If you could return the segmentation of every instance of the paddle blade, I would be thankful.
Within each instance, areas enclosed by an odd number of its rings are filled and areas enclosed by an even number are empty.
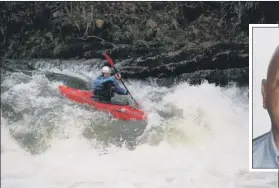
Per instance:
[[[112,67],[114,67],[114,64],[112,59],[105,53],[104,55],[107,60],[111,66]]]

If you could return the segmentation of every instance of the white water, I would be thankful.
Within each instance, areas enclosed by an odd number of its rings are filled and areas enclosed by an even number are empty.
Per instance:
[[[110,146],[105,154],[101,153],[97,141],[86,139],[82,134],[83,128],[89,126],[92,121],[110,120],[105,114],[97,112],[60,97],[56,89],[59,83],[49,81],[42,75],[27,76],[19,73],[13,73],[4,80],[1,86],[7,89],[1,93],[1,101],[7,104],[12,104],[14,112],[24,116],[13,119],[1,111],[1,186],[12,188],[84,188],[88,187],[112,188],[158,188],[182,188],[186,187],[201,188],[211,188],[278,187],[277,173],[248,173],[248,134],[248,92],[232,86],[226,90],[206,83],[199,86],[189,86],[186,82],[169,89],[137,81],[129,82],[128,86],[150,115],[150,120],[147,126],[143,141],[135,150]],[[42,146],[50,146],[47,150],[37,155],[32,155],[11,135],[19,135],[35,131],[40,132],[39,136],[44,138],[40,140]],[[161,116],[158,110],[175,113],[174,117],[166,118]],[[56,127],[50,137],[46,131],[47,127]],[[89,76],[96,76],[95,72],[85,72]],[[81,71],[72,67],[68,70]],[[155,100],[158,96],[163,98],[159,101]]]

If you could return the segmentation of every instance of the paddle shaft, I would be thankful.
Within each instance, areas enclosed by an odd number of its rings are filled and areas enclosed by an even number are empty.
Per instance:
[[[109,63],[116,73],[118,73],[117,69],[115,68],[113,60],[105,53],[104,55],[108,61]],[[138,106],[139,106],[139,105],[136,100],[135,100],[126,86],[123,80],[122,81],[122,77],[120,80],[123,85],[127,91],[130,95],[130,96],[135,102]]]
[[[123,85],[130,95],[130,97],[134,100],[136,104],[138,104],[136,100],[135,100],[126,86],[123,80],[122,81],[122,77],[120,80]],[[118,73],[118,72],[114,66],[113,68],[116,73]]]

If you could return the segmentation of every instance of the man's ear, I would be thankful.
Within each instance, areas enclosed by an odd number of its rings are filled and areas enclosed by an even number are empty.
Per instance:
[[[263,99],[263,108],[266,109],[267,105],[266,94],[266,90],[267,84],[266,86],[266,81],[264,78],[262,81],[261,91]]]

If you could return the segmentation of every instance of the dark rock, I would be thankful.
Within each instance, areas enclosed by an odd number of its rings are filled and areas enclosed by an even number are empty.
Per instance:
[[[242,84],[248,84],[247,70],[249,65],[248,52],[248,23],[278,23],[278,2],[144,2],[131,2],[127,3],[101,2],[0,2],[1,8],[0,15],[3,26],[0,33],[0,56],[5,58],[16,59],[42,58],[63,59],[99,58],[102,65],[104,61],[103,52],[108,53],[115,61],[124,78],[134,78],[143,79],[151,77],[166,80],[179,79],[188,81],[193,84],[198,84],[204,80],[222,85],[232,81]],[[94,24],[96,19],[104,20],[104,26],[99,28]],[[92,18],[92,6],[97,17]],[[209,47],[204,47],[212,43],[216,44]],[[6,70],[8,64],[2,65]],[[127,60],[134,57],[133,61]],[[96,65],[96,60],[92,65]],[[21,71],[25,67],[20,67]]]
[[[204,70],[196,71],[192,73],[187,73],[180,75],[176,77],[166,78],[157,79],[158,84],[160,85],[169,86],[179,82],[183,82],[187,81],[189,84],[194,85],[198,85],[206,81],[209,83],[213,83],[218,86],[225,86],[231,83],[235,83],[239,86],[248,86],[249,84],[249,68],[247,67],[245,68],[236,68],[224,70],[217,70],[219,69],[211,70]]]
[[[124,78],[135,78],[139,79],[156,78],[161,84],[169,85],[181,81],[186,81],[192,84],[201,84],[205,79],[210,83],[214,83],[217,85],[224,86],[232,82],[234,82],[240,85],[249,85],[249,67],[248,44],[218,44],[205,49],[195,49],[166,53],[155,55],[156,52],[152,53],[151,51],[149,56],[144,56],[127,60],[115,60],[116,67],[121,73]],[[100,64],[100,66],[107,65],[105,59],[100,51],[92,51],[93,55],[99,57],[100,59],[99,63],[95,60],[91,63],[93,69],[93,65]],[[19,63],[17,63],[12,67],[17,69],[26,70],[30,69],[30,65],[23,61]],[[4,61],[1,65],[6,68],[8,64],[12,64],[8,61]],[[84,62],[79,62],[78,59],[76,63],[84,64]],[[83,44],[78,47],[81,48]],[[72,49],[78,48],[76,46]],[[75,53],[73,50],[71,53]],[[92,57],[92,54],[88,55]],[[91,61],[88,60],[87,63]]]
[[[154,56],[147,56],[138,58],[132,61],[126,61],[117,65],[124,77],[135,78],[160,77],[168,77],[177,76],[184,73],[190,73],[201,70],[212,70],[217,69],[222,70],[236,68],[244,68],[249,66],[248,44],[219,44],[206,49],[194,49],[186,51],[182,51],[166,53],[160,55]]]

